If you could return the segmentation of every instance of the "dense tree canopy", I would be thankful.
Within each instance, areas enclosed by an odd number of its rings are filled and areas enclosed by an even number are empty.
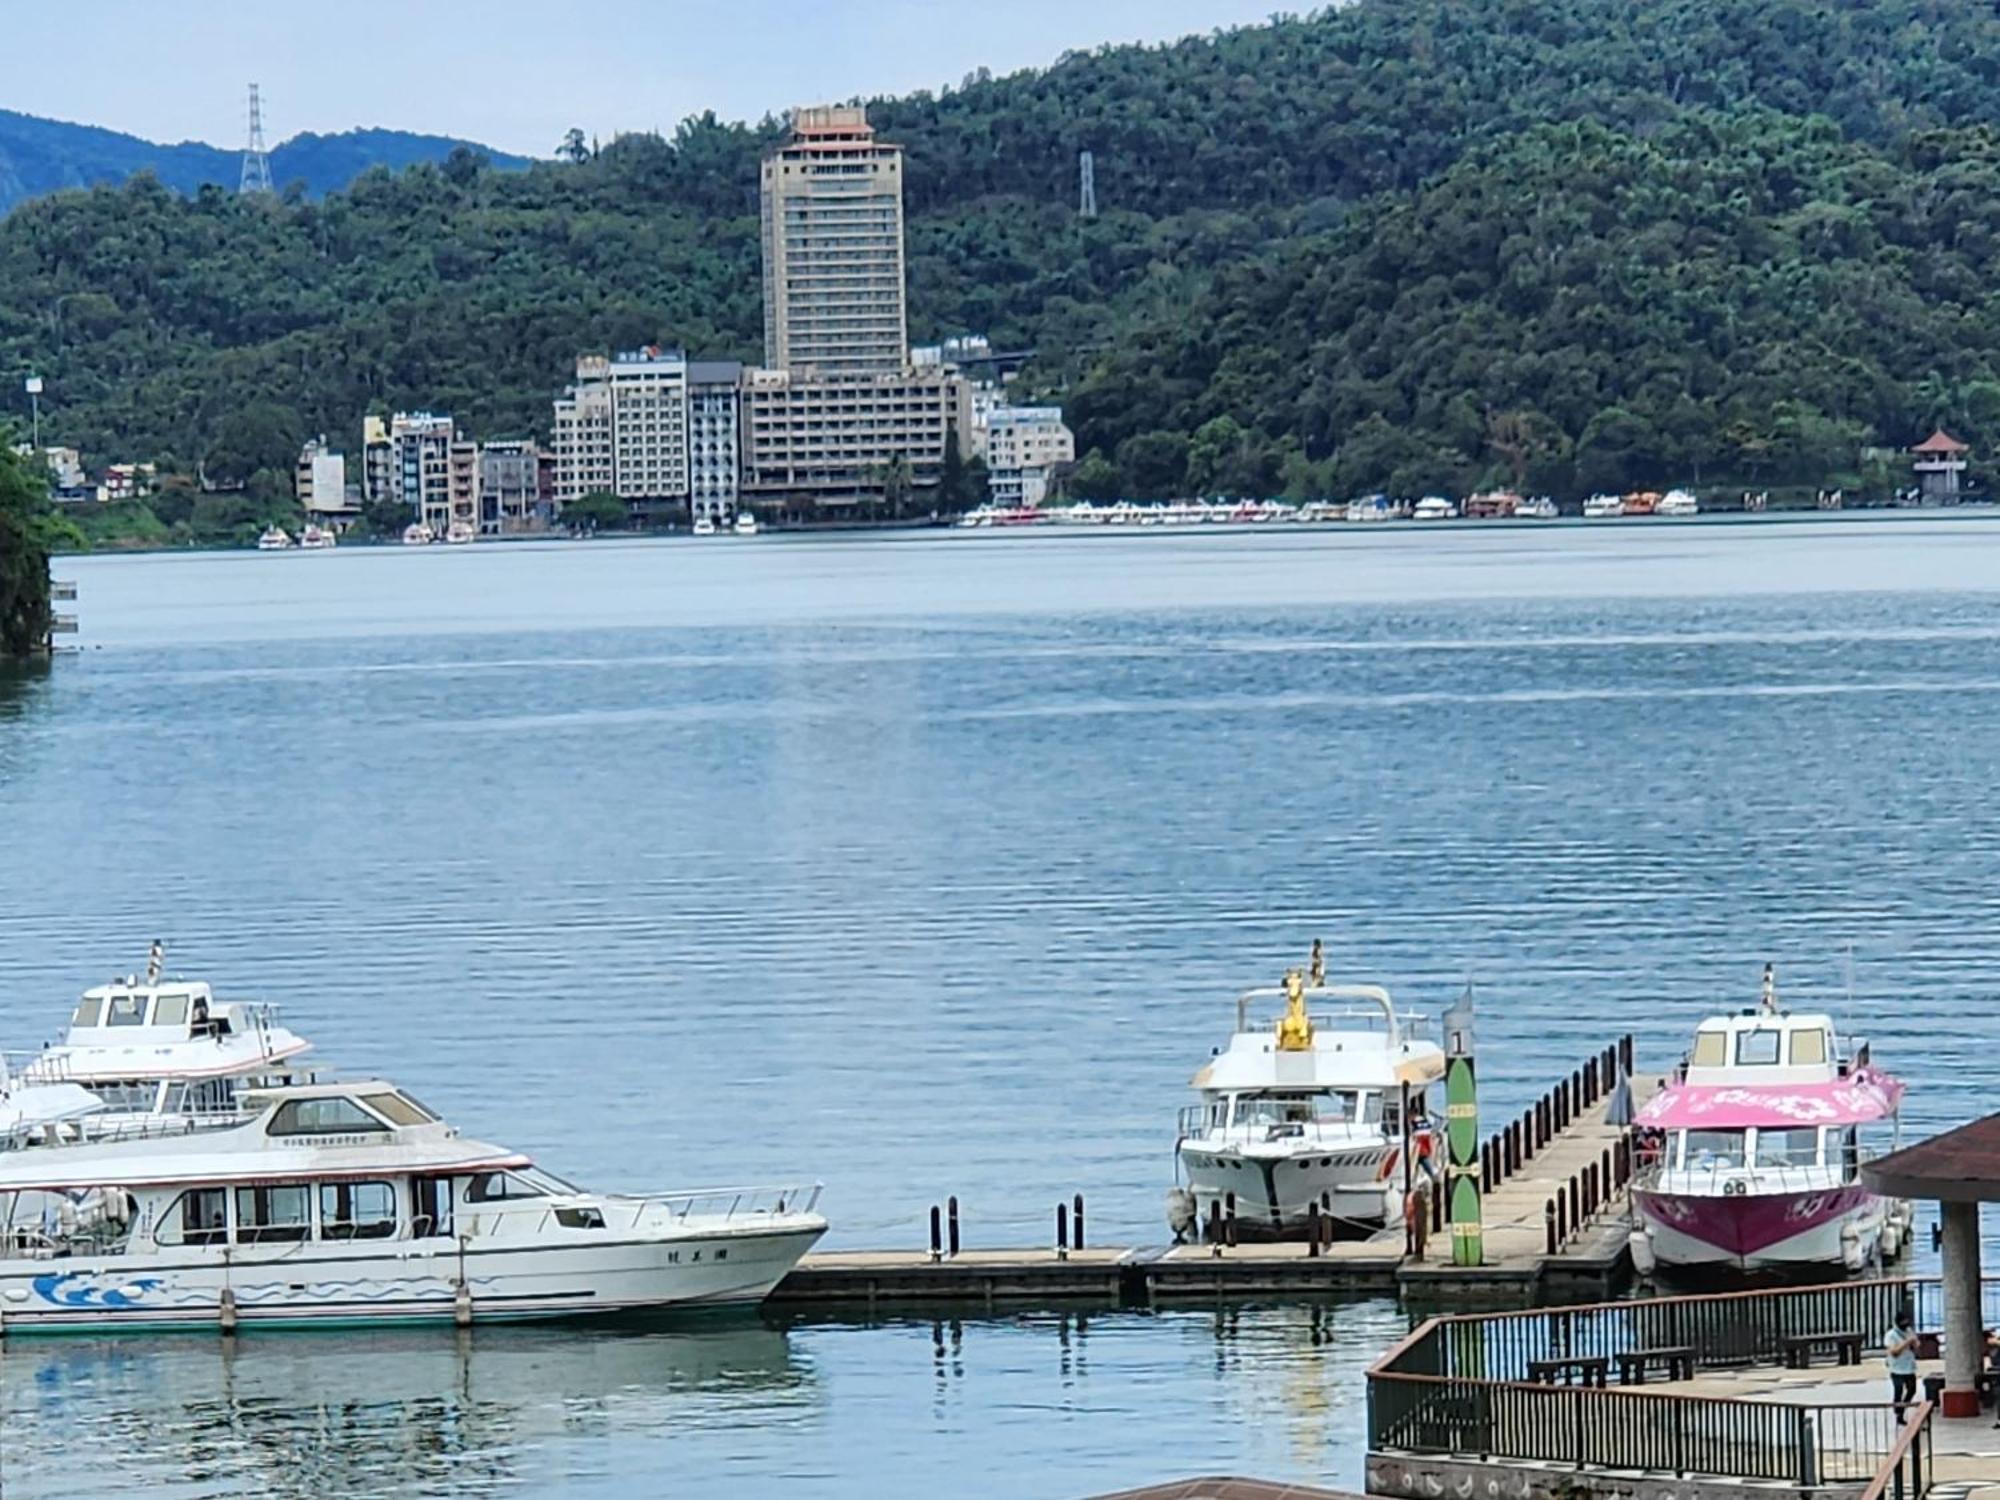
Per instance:
[[[2000,446],[2000,24],[1991,8],[1932,0],[1364,0],[1358,5],[1157,48],[1108,47],[1035,71],[871,105],[878,131],[906,148],[913,337],[984,330],[1003,348],[1033,350],[1023,388],[1067,401],[1083,455],[1072,482],[1077,494],[1413,492],[1502,481],[1565,493],[1620,486],[1889,483],[1887,456],[1942,420],[1984,449]],[[501,173],[467,152],[440,165],[372,172],[320,202],[246,201],[212,189],[184,199],[149,180],[27,202],[0,223],[0,356],[48,373],[43,431],[99,462],[138,457],[260,489],[283,481],[280,454],[320,430],[352,444],[371,405],[448,409],[482,435],[539,433],[577,350],[665,341],[726,358],[758,356],[757,161],[778,130],[700,117],[667,138],[627,137],[580,158]],[[1100,217],[1075,217],[1076,152],[1094,152]]]

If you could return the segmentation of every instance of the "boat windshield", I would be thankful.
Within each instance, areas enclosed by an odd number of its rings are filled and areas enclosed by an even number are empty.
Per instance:
[[[1354,1123],[1361,1118],[1361,1093],[1355,1090],[1325,1090],[1292,1094],[1236,1099],[1234,1123],[1240,1126],[1262,1126],[1301,1123],[1333,1124]]]
[[[1759,1167],[1813,1166],[1817,1164],[1819,1153],[1819,1131],[1817,1127],[1760,1129],[1756,1133],[1755,1160]]]
[[[1745,1162],[1745,1132],[1741,1130],[1690,1130],[1685,1133],[1683,1167],[1692,1170],[1715,1170],[1740,1168]]]

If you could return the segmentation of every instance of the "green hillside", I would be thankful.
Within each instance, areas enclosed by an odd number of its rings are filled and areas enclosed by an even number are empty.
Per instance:
[[[1083,450],[1077,487],[1093,494],[1463,488],[1502,477],[1565,493],[1619,484],[1786,485],[1860,481],[1864,446],[1903,446],[1943,420],[1984,448],[2000,443],[2000,23],[1990,7],[1907,0],[1366,0],[1351,8],[1159,48],[1110,48],[946,93],[874,102],[872,119],[906,149],[914,338],[974,329],[1039,353],[1024,379],[1069,403]],[[486,435],[541,431],[575,350],[662,341],[720,355],[757,356],[756,161],[773,132],[704,119],[666,139],[627,137],[588,161],[495,172],[471,155],[363,178],[317,203],[247,202],[210,190],[185,199],[145,181],[30,201],[0,221],[0,352],[48,374],[44,435],[84,446],[88,461],[148,457],[278,491],[299,438],[323,429],[352,441],[370,405],[446,408]],[[1096,158],[1101,217],[1075,219],[1075,152]],[[160,506],[171,525],[199,521],[185,501]]]

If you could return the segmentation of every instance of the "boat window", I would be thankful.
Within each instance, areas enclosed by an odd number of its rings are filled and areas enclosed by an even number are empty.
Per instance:
[[[153,1002],[153,1025],[158,1026],[186,1026],[188,1017],[188,997],[184,995],[163,995]]]
[[[1799,1030],[1792,1033],[1790,1059],[1792,1065],[1822,1065],[1828,1060],[1827,1033],[1822,1030]]]
[[[1736,1063],[1742,1066],[1774,1065],[1780,1061],[1781,1032],[1773,1029],[1750,1029],[1738,1033]]]
[[[131,1113],[144,1113],[153,1111],[159,1092],[159,1084],[155,1081],[128,1080],[89,1085],[89,1091],[104,1103],[108,1111]]]
[[[1690,1058],[1690,1065],[1702,1067],[1719,1067],[1727,1064],[1727,1034],[1719,1030],[1700,1030],[1697,1034]]]
[[[581,1194],[581,1188],[539,1167],[534,1167],[520,1174],[521,1179],[548,1194]]]
[[[594,1207],[563,1207],[555,1209],[555,1216],[558,1223],[564,1227],[583,1229],[603,1229],[604,1221],[601,1211]]]
[[[253,1243],[299,1241],[307,1238],[310,1224],[310,1198],[308,1185],[301,1183],[236,1188],[236,1238],[239,1243]]]
[[[1365,1123],[1376,1123],[1382,1120],[1384,1112],[1384,1095],[1370,1091],[1360,1094],[1360,1118]]]
[[[85,998],[77,1006],[73,1016],[73,1025],[81,1027],[94,1027],[99,1026],[102,1006],[98,998]]]
[[[1744,1160],[1745,1136],[1742,1130],[1689,1130],[1685,1135],[1683,1166],[1690,1170],[1719,1170],[1742,1167]]]
[[[1755,1153],[1756,1164],[1761,1167],[1813,1166],[1818,1160],[1818,1127],[1796,1127],[1782,1129],[1760,1129],[1757,1133]]]
[[[470,1179],[466,1194],[467,1201],[472,1203],[528,1199],[546,1196],[543,1189],[524,1179],[509,1173],[489,1172],[475,1175]]]
[[[395,1193],[388,1181],[324,1182],[319,1189],[320,1237],[327,1240],[390,1238],[396,1227]]]
[[[411,1126],[430,1123],[433,1118],[412,1102],[395,1093],[379,1093],[362,1096],[363,1102],[394,1125],[401,1126]]]
[[[333,1096],[289,1100],[276,1111],[268,1128],[269,1135],[345,1134],[359,1132],[384,1132],[388,1128],[379,1119],[363,1110],[348,1097]]]
[[[446,1236],[452,1234],[453,1208],[452,1180],[447,1177],[417,1178],[411,1186],[415,1213],[412,1229],[413,1237]]]
[[[189,1189],[159,1217],[155,1239],[162,1244],[208,1245],[222,1243],[227,1237],[227,1198],[225,1188],[214,1187]]]
[[[142,995],[113,995],[104,1024],[111,1026],[121,1026],[140,1025],[144,1023],[146,1007],[146,997]]]

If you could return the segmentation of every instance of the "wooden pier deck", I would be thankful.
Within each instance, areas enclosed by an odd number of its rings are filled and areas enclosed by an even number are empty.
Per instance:
[[[772,1295],[775,1303],[864,1303],[877,1306],[997,1305],[1087,1300],[1139,1305],[1188,1298],[1362,1294],[1406,1296],[1413,1301],[1473,1300],[1531,1303],[1545,1296],[1610,1296],[1630,1276],[1628,1201],[1621,1188],[1550,1256],[1547,1245],[1546,1205],[1573,1180],[1616,1148],[1626,1130],[1605,1123],[1608,1094],[1575,1113],[1545,1146],[1485,1194],[1483,1265],[1454,1267],[1449,1232],[1431,1235],[1423,1257],[1408,1256],[1401,1225],[1365,1239],[1335,1242],[1314,1255],[1304,1242],[1093,1247],[1058,1252],[1055,1248],[968,1249],[934,1258],[928,1251],[832,1251],[807,1255]],[[1641,1074],[1631,1078],[1634,1109],[1658,1086]]]

